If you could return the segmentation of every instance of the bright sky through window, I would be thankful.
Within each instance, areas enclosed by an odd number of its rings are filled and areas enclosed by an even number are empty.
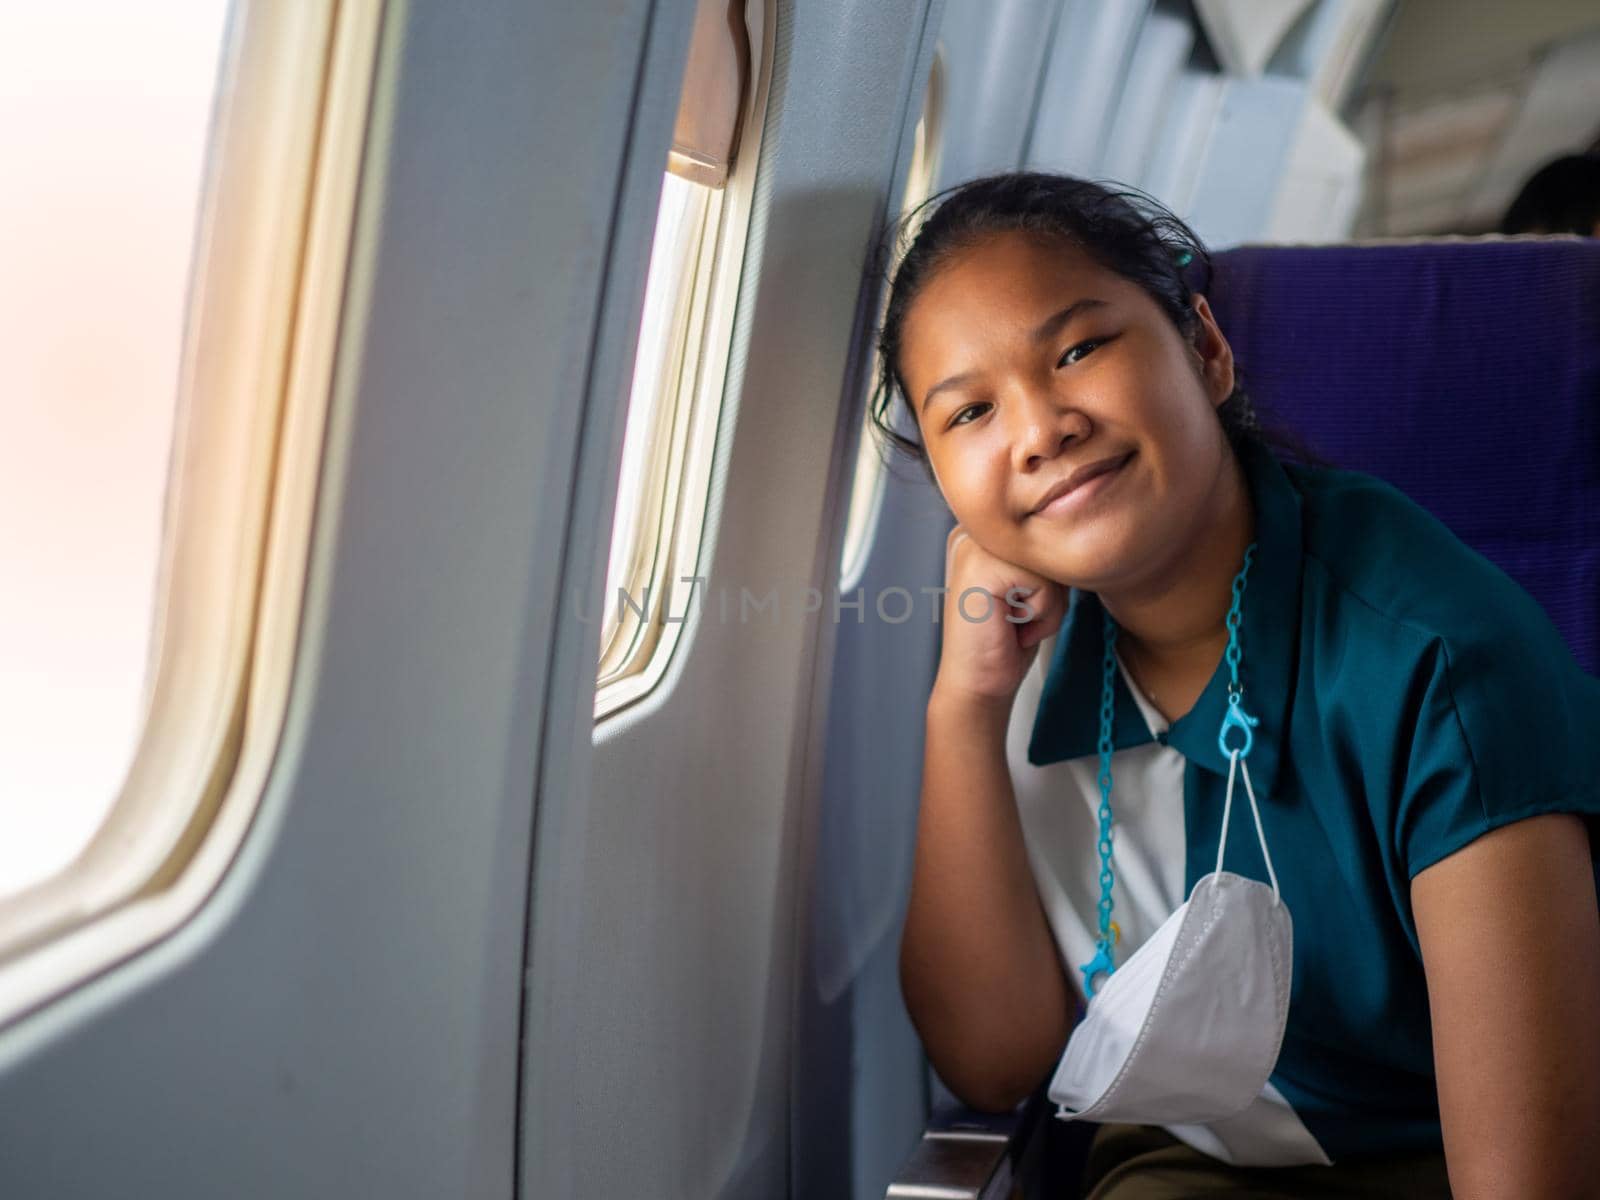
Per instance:
[[[68,5],[0,5],[0,154],[8,182],[0,191],[0,897],[62,869],[86,843],[115,799],[138,735],[151,639],[183,326],[206,147],[222,43],[227,0],[169,0],[153,5],[81,0]]]
[[[601,648],[609,646],[618,626],[618,589],[626,588],[633,604],[644,607],[644,586],[653,584],[647,576],[640,583],[641,556],[655,554],[658,530],[650,526],[660,504],[651,505],[650,484],[662,485],[663,464],[658,461],[668,442],[661,434],[662,409],[675,399],[680,382],[673,370],[681,358],[688,314],[689,292],[709,190],[668,172],[664,181],[653,242],[631,390],[606,584]],[[651,586],[651,607],[659,603],[659,586]]]

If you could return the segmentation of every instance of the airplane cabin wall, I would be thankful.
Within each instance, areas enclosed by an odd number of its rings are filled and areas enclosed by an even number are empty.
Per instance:
[[[575,476],[612,480],[652,225],[694,6],[646,0],[560,5],[482,0],[471,9],[394,1],[385,12],[300,640],[285,732],[263,799],[237,860],[199,914],[170,938],[0,1032],[0,1193],[22,1197],[469,1197],[499,1200],[514,1193],[521,995],[531,818],[549,698],[591,720],[597,647],[589,625],[583,686],[552,690],[554,650],[564,572],[587,579],[603,559],[609,507],[569,543]],[[595,1152],[630,1136],[623,1115],[636,1093],[646,1120],[682,1102],[673,1080],[646,1076],[582,1113]],[[671,1194],[641,1172],[631,1194]]]
[[[920,1136],[930,1098],[943,1089],[927,1068],[898,987],[898,943],[909,891],[920,780],[925,705],[937,661],[939,627],[931,625],[929,601],[917,589],[940,585],[949,512],[919,464],[892,460],[870,547],[855,587],[866,606],[864,623],[849,619],[832,626],[832,676],[816,701],[826,732],[814,832],[803,861],[810,895],[804,902],[799,1034],[803,1048],[795,1062],[795,1200],[879,1197]],[[1049,0],[947,0],[936,38],[946,91],[937,189],[980,174],[1020,168],[1031,122],[1055,5]],[[875,597],[898,586],[918,598],[911,619],[896,624],[877,618]],[[920,105],[921,80],[907,102],[911,121]]]
[[[871,299],[863,290],[863,264],[888,205],[896,163],[905,163],[927,58],[919,36],[931,7],[926,0],[813,0],[777,4],[770,89],[699,573],[707,582],[657,691],[590,729],[570,707],[548,749],[538,817],[524,1056],[521,1183],[526,1196],[768,1197],[787,1195],[791,1171],[839,1150],[832,1142],[790,1137],[791,1079],[814,1049],[795,1037],[802,849],[816,805],[814,692],[830,613],[807,619],[789,608],[808,586],[825,594],[836,577],[847,461]],[[594,663],[575,650],[564,658],[560,686],[578,694]],[[741,613],[740,588],[779,595],[780,616]],[[903,1055],[920,1080],[915,1045]]]

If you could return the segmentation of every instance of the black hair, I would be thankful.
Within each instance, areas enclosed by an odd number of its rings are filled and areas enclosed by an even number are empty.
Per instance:
[[[880,263],[890,260],[906,237],[915,232],[889,283],[889,297],[878,339],[878,374],[869,404],[869,419],[881,443],[929,466],[922,443],[896,427],[893,398],[898,394],[915,426],[900,367],[901,339],[906,313],[927,282],[952,256],[988,236],[1000,233],[1025,233],[1062,239],[1076,245],[1102,266],[1137,284],[1151,297],[1186,339],[1193,340],[1201,328],[1192,295],[1206,290],[1211,274],[1211,255],[1190,227],[1151,197],[1137,191],[1063,175],[1039,172],[1017,172],[974,179],[936,194],[891,229],[880,247]],[[1224,431],[1235,451],[1247,443],[1265,445],[1290,440],[1264,430],[1236,375],[1235,389],[1217,410]],[[1313,457],[1291,444],[1293,457]]]
[[[1506,234],[1534,233],[1594,235],[1600,224],[1600,155],[1591,153],[1557,158],[1531,176],[1505,214],[1500,231]]]

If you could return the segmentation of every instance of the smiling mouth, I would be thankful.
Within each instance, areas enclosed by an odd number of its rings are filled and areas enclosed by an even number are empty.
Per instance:
[[[1067,490],[1056,495],[1027,515],[1031,517],[1044,516],[1056,516],[1071,512],[1089,503],[1113,484],[1133,457],[1134,451],[1110,461]]]

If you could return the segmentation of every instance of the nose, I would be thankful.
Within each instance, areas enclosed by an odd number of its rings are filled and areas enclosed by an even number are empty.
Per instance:
[[[1014,466],[1019,473],[1031,473],[1088,435],[1088,420],[1082,412],[1045,388],[1022,385],[1009,407],[1016,422],[1012,435]]]

